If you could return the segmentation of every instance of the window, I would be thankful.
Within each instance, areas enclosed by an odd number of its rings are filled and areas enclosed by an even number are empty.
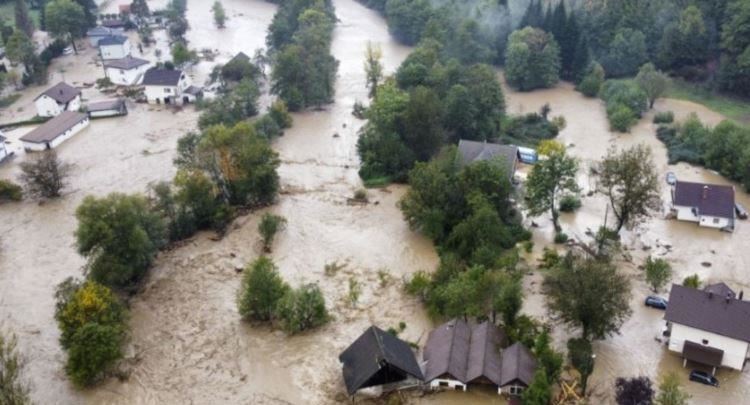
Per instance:
[[[169,88],[164,88],[164,93],[171,93],[171,89]]]
[[[713,222],[714,224],[718,224],[719,222],[719,218],[713,218]]]
[[[512,395],[517,395],[515,396],[521,395],[524,389],[522,386],[514,385],[509,387],[509,393]]]
[[[708,345],[709,341],[707,339],[703,339],[702,342],[703,345]]]

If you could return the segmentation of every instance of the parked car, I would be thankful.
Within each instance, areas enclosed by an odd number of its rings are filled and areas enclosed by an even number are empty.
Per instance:
[[[667,300],[661,297],[655,296],[648,296],[645,301],[645,305],[651,307],[659,309],[666,310],[668,302]]]
[[[74,49],[70,46],[63,49],[63,54],[65,55],[69,55],[74,53]]]
[[[672,172],[668,172],[666,175],[666,181],[668,185],[672,185],[672,186],[676,184],[677,179],[676,175]]]
[[[743,219],[747,219],[748,217],[748,213],[744,206],[739,203],[735,203],[735,211],[738,218]]]
[[[698,382],[706,385],[710,385],[715,387],[719,387],[719,381],[712,375],[706,372],[697,370],[692,370],[689,377],[690,381]]]

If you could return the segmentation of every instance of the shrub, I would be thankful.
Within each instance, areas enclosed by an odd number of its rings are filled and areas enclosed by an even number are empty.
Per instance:
[[[558,234],[557,232],[554,238],[554,243],[559,244],[563,244],[567,242],[568,240],[568,235],[563,232],[559,232]]]
[[[633,126],[637,121],[637,115],[627,106],[623,104],[618,104],[607,109],[607,113],[611,129],[620,132],[628,132],[631,126]]]
[[[533,241],[525,241],[524,240],[523,245],[525,252],[530,253],[533,251],[534,244]]]
[[[407,293],[414,296],[418,297],[424,301],[427,297],[432,285],[432,280],[429,274],[423,271],[417,271],[412,277],[409,281],[405,282],[404,288]]]
[[[672,270],[670,264],[665,260],[660,258],[654,259],[650,256],[649,256],[646,261],[645,265],[646,279],[652,288],[654,292],[658,292],[659,289],[663,287],[672,275]]]
[[[8,180],[0,180],[0,202],[7,201],[19,201],[23,198],[22,188],[18,185]]]
[[[696,274],[692,274],[694,275],[688,276],[684,279],[682,284],[683,286],[698,289],[701,285],[701,281],[698,275]]]
[[[258,230],[262,238],[263,247],[266,252],[270,252],[276,233],[283,228],[286,223],[286,219],[281,216],[265,213],[262,218],[258,226]]]
[[[353,199],[357,201],[366,202],[368,201],[367,191],[364,189],[357,189],[353,195]]]
[[[347,300],[350,306],[354,307],[357,303],[361,294],[362,287],[359,283],[356,278],[353,277],[349,279],[349,290],[347,296]]]
[[[290,128],[292,126],[293,120],[284,101],[279,99],[272,103],[268,111],[268,115],[275,121],[279,128],[284,129]]]
[[[655,114],[653,119],[653,123],[658,124],[663,124],[672,123],[674,120],[674,113],[671,111],[666,111],[664,112],[659,112]]]
[[[279,319],[282,326],[288,333],[293,334],[325,324],[329,319],[323,295],[318,286],[314,284],[308,284],[294,290],[288,290],[280,300],[277,307],[276,315]]]
[[[594,362],[592,345],[588,340],[581,338],[572,338],[567,341],[568,357],[571,363],[581,375],[581,381],[584,392],[589,375],[592,373],[594,366]]]
[[[590,65],[586,75],[577,86],[577,90],[579,91],[587,97],[596,97],[599,93],[603,83],[604,83],[605,73],[600,64],[594,62]]]
[[[287,285],[278,274],[277,269],[271,259],[261,256],[245,269],[237,299],[238,311],[243,318],[256,321],[268,321],[272,319],[277,305],[279,301],[289,289]]]
[[[16,353],[16,339],[14,335],[6,336],[0,333],[0,404],[6,405],[26,405],[32,403],[29,394],[30,390],[21,380],[20,376],[23,365],[23,361]]]
[[[98,89],[105,89],[113,86],[115,84],[107,77],[103,77],[105,78],[100,78],[96,80],[95,84]]]
[[[65,181],[70,171],[70,165],[59,160],[54,150],[48,150],[28,161],[20,164],[22,172],[20,179],[24,184],[28,194],[39,197],[48,198],[52,198],[59,197],[62,189],[65,185]]]
[[[582,204],[580,198],[571,194],[569,194],[562,197],[559,204],[559,210],[563,212],[573,212],[580,208]]]

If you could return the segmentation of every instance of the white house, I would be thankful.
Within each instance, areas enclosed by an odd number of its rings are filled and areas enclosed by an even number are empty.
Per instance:
[[[129,40],[126,36],[118,35],[103,38],[98,41],[98,45],[102,60],[121,59],[131,55],[131,45]]]
[[[60,144],[85,128],[89,125],[89,119],[88,115],[78,112],[68,111],[64,111],[57,116],[36,128],[27,134],[20,138],[25,150],[30,151],[42,151],[48,149],[54,148]]]
[[[742,371],[750,353],[750,302],[742,300],[742,293],[739,298],[723,283],[708,285],[704,290],[700,290],[675,284],[672,286],[665,316],[669,336],[668,347],[670,351],[681,354],[685,366],[688,360],[713,367],[714,373],[717,367],[725,367]]]
[[[92,28],[87,31],[87,37],[89,38],[89,42],[92,47],[97,47],[101,39],[112,36],[124,35],[123,29],[114,28],[110,28],[101,26],[97,26]]]
[[[5,158],[9,156],[9,152],[8,152],[5,144],[6,138],[3,134],[1,130],[0,133],[0,162],[2,162]]]
[[[176,104],[178,105],[187,104],[195,101],[196,96],[185,91],[195,87],[190,85],[190,81],[186,74],[179,70],[172,70],[160,68],[150,68],[145,74],[142,83],[145,89],[144,92],[148,102],[154,104]]]
[[[127,86],[136,85],[141,81],[146,72],[150,67],[150,61],[129,56],[124,58],[118,59],[105,60],[103,64],[105,72],[105,76],[109,78],[114,84]]]
[[[697,222],[700,226],[732,231],[734,229],[735,213],[735,191],[733,186],[697,183],[677,181],[672,191],[672,214],[679,220]]]
[[[35,99],[35,105],[37,110],[37,114],[42,117],[53,117],[58,115],[64,111],[78,111],[81,106],[81,91],[74,87],[60,81],[59,83],[48,89]]]
[[[90,118],[95,118],[127,115],[128,111],[123,99],[115,99],[113,100],[106,100],[89,103],[86,108]]]

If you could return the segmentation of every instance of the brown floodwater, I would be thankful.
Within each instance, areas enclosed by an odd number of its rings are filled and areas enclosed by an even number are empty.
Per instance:
[[[125,382],[113,378],[85,392],[72,388],[61,369],[64,361],[54,320],[54,286],[68,276],[79,276],[84,261],[74,250],[75,208],[86,194],[103,195],[113,191],[143,192],[151,183],[172,178],[176,138],[195,126],[197,113],[191,108],[178,111],[133,104],[128,117],[100,120],[58,148],[61,157],[75,165],[65,197],[42,205],[31,201],[0,205],[0,327],[17,333],[34,401],[47,404],[92,403],[333,403],[345,398],[337,357],[370,323],[386,328],[405,321],[404,339],[423,344],[432,325],[420,303],[402,293],[402,279],[415,271],[435,269],[438,258],[430,242],[409,230],[395,204],[405,191],[402,185],[369,191],[370,205],[347,205],[347,200],[360,185],[356,147],[357,132],[363,123],[350,115],[353,102],[367,99],[362,61],[367,40],[381,45],[386,72],[393,72],[410,50],[390,38],[383,18],[352,0],[334,0],[338,19],[331,51],[340,62],[335,103],[322,110],[294,114],[294,127],[273,144],[280,154],[282,192],[278,203],[267,210],[287,217],[288,227],[277,237],[272,255],[281,273],[294,286],[315,281],[322,288],[334,319],[323,328],[292,337],[265,327],[246,325],[236,313],[235,297],[241,276],[235,270],[260,255],[256,226],[261,212],[238,218],[224,239],[215,242],[208,233],[200,234],[179,247],[160,255],[141,292],[131,300],[131,336],[123,368],[131,374]],[[620,334],[595,345],[598,363],[590,382],[596,403],[611,403],[614,377],[644,374],[653,378],[667,370],[680,370],[681,362],[656,342],[663,314],[640,305],[648,290],[636,267],[649,253],[667,258],[675,268],[675,282],[694,272],[711,281],[722,280],[739,289],[749,286],[743,271],[750,263],[750,254],[743,249],[750,237],[748,223],[741,223],[733,235],[657,218],[624,236],[634,263],[621,263],[633,280],[633,313]],[[586,169],[612,146],[650,145],[659,171],[674,171],[681,179],[727,183],[721,176],[686,165],[667,166],[664,146],[656,139],[649,115],[628,134],[610,133],[601,101],[584,98],[568,84],[553,89],[522,94],[505,89],[508,109],[514,113],[535,111],[550,102],[553,115],[564,115],[568,124],[559,137],[583,163],[579,181],[585,191],[596,186]],[[203,61],[187,70],[195,82],[201,84],[216,63],[223,63],[240,50],[250,55],[264,46],[265,32],[277,7],[262,0],[223,0],[229,19],[225,30],[214,29],[209,2],[193,0],[188,5],[190,47],[215,50],[214,61]],[[686,383],[695,403],[742,404],[749,392],[747,373],[720,371],[721,390]],[[52,66],[53,81],[63,79],[81,86],[103,75],[89,47],[78,56],[64,56]],[[562,215],[563,226],[568,234],[585,240],[587,229],[595,229],[603,220],[606,203],[599,195],[585,198],[583,208],[573,215]],[[493,393],[477,390],[409,397],[409,402],[431,404],[504,403]],[[527,288],[524,312],[549,320],[539,288],[542,276],[537,270],[523,283]],[[695,111],[704,121],[715,125],[723,117],[696,104],[673,100],[659,100],[655,110],[674,110],[679,118]],[[10,110],[0,110],[0,123],[33,116],[33,99],[43,88],[28,89]],[[535,218],[534,252],[526,258],[532,263],[553,236],[548,217]],[[14,178],[24,157],[17,141],[29,128],[7,133],[18,156],[0,167],[0,178]],[[155,48],[167,56],[168,40],[164,31],[155,32],[157,44],[145,50],[146,57],[156,61]],[[351,278],[363,287],[356,306],[345,303]],[[560,348],[573,332],[557,325],[554,336]],[[344,265],[336,274],[325,274],[324,265],[335,262]],[[105,98],[96,89],[85,89],[84,99]],[[747,194],[739,192],[739,199],[750,207]],[[108,1],[104,10],[116,9],[117,3]],[[153,8],[166,2],[149,1]]]

